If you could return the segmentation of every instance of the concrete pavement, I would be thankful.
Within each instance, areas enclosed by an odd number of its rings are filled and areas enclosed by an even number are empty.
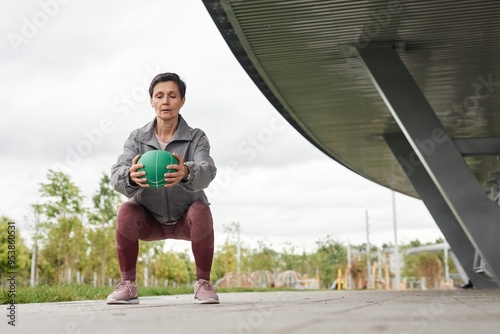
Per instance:
[[[281,292],[220,293],[221,305],[197,305],[192,303],[192,295],[183,295],[152,297],[140,297],[140,305],[107,305],[102,301],[88,301],[16,305],[16,327],[8,325],[9,318],[4,316],[0,328],[2,333],[79,334],[118,333],[122,334],[177,333],[215,333],[219,334],[282,333],[393,333],[401,334],[414,333],[500,333],[500,290],[449,290],[445,291],[314,291]],[[1,305],[6,315],[7,305]]]

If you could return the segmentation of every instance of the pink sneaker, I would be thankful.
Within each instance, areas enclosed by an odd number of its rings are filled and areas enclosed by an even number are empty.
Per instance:
[[[107,298],[106,303],[109,304],[139,304],[138,293],[136,283],[126,280],[118,283],[115,289]]]
[[[199,304],[219,304],[219,299],[212,284],[208,281],[203,279],[199,279],[196,283],[194,289],[194,303]]]

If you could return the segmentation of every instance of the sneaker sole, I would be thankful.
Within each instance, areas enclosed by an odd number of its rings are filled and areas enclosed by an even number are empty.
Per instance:
[[[212,298],[208,298],[204,300],[200,300],[196,298],[194,300],[195,305],[196,304],[218,304],[220,303],[219,300]]]
[[[135,299],[124,300],[110,299],[106,300],[106,304],[139,304],[139,299],[137,298],[133,298]]]

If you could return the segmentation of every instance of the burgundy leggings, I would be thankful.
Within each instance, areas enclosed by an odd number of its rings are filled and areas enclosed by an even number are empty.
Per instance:
[[[122,204],[118,210],[116,228],[116,241],[118,258],[122,279],[136,281],[136,266],[139,248],[139,240],[148,241],[171,239],[190,240],[195,261],[196,267],[196,275],[197,279],[201,279],[210,280],[210,275],[213,258],[214,246],[214,236],[212,215],[209,206],[201,201],[197,201],[192,204],[184,215],[179,219],[175,225],[163,225],[156,221],[148,211],[148,210],[138,203],[133,201],[127,201]]]

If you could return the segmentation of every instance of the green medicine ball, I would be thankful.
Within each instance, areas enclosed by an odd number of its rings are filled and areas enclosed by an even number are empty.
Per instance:
[[[165,186],[166,182],[164,178],[164,174],[167,173],[178,172],[174,169],[167,169],[167,165],[178,164],[179,162],[171,153],[167,151],[157,150],[153,150],[142,154],[138,161],[138,164],[144,164],[143,168],[138,169],[138,171],[145,171],[146,173],[147,183],[153,188],[161,188]]]

